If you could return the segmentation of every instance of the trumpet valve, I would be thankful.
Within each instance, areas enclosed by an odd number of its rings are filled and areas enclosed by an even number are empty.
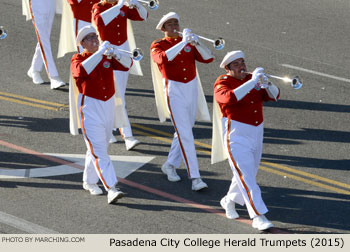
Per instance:
[[[108,47],[110,48],[107,48],[104,54],[106,55],[108,59],[111,59],[113,57],[114,53],[114,49],[112,47]]]
[[[259,79],[261,80],[261,84],[267,84],[269,80],[267,76],[265,74]]]

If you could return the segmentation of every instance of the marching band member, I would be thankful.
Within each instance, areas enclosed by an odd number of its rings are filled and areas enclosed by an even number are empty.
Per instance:
[[[79,30],[86,26],[90,26],[92,18],[92,8],[93,4],[99,2],[99,0],[64,0],[62,3],[62,8],[61,31],[59,44],[58,57],[63,57],[67,53],[76,51],[80,52],[84,51],[81,45],[76,45],[76,38]],[[80,126],[79,119],[79,113],[77,110],[77,106],[79,90],[75,84],[74,79],[70,78],[69,85],[69,100],[70,122],[70,131],[72,135],[78,135]],[[127,125],[127,118],[120,97],[117,93],[119,94],[116,89],[115,102],[116,107],[115,112],[115,118],[114,127],[122,127]]]
[[[92,15],[92,8],[94,4],[100,2],[100,0],[67,0],[72,10],[73,16],[74,16],[74,20],[75,34],[77,34],[79,30],[85,26],[91,25]]]
[[[192,179],[192,190],[197,191],[208,187],[206,183],[201,180],[200,176],[192,129],[195,123],[196,115],[201,119],[211,121],[202,88],[197,75],[195,60],[206,64],[212,62],[214,58],[210,50],[199,42],[198,37],[192,33],[190,29],[184,29],[183,34],[183,38],[179,37],[179,16],[174,12],[170,12],[161,19],[156,28],[164,33],[166,37],[154,41],[150,47],[152,60],[151,60],[153,83],[156,96],[156,102],[160,121],[165,121],[165,118],[170,118],[175,130],[173,141],[170,150],[167,161],[163,164],[161,169],[164,174],[166,174],[169,181],[174,182],[179,181],[181,178],[177,175],[176,170],[180,165],[182,160],[184,161],[189,178]],[[197,100],[199,105],[199,112],[197,112]]]
[[[63,0],[62,5],[62,12],[61,27],[59,45],[57,58],[62,57],[67,53],[76,51],[80,52],[83,50],[81,46],[77,47],[75,41],[79,30],[86,26],[91,25],[92,15],[92,6],[101,0]]]
[[[143,21],[147,19],[148,13],[146,9],[136,0],[129,0],[129,6],[125,5],[125,0],[104,0],[93,6],[93,21],[96,26],[102,41],[106,40],[120,49],[130,51],[130,47],[129,43],[133,41],[133,37],[128,36],[132,30],[131,26],[128,20]],[[125,108],[125,95],[129,72],[125,72],[115,71],[116,89],[118,89]],[[120,132],[125,142],[126,149],[130,150],[140,143],[139,141],[134,138],[132,132],[129,120],[127,120],[128,124],[126,127],[120,128]],[[116,142],[116,139],[112,136],[111,142]],[[143,75],[140,68],[138,74]]]
[[[91,26],[86,26],[79,31],[77,38],[77,45],[81,45],[85,50],[80,54],[76,54],[72,57],[71,64],[71,69],[72,75],[79,90],[78,105],[80,121],[87,149],[83,179],[83,188],[89,191],[93,195],[97,195],[102,194],[102,191],[97,185],[99,178],[108,194],[108,204],[112,203],[123,197],[125,194],[115,187],[118,182],[112,162],[109,157],[107,152],[110,136],[111,135],[114,121],[115,109],[113,70],[126,71],[131,67],[132,61],[130,57],[121,55],[117,49],[114,49],[114,56],[110,59],[103,54],[109,46],[109,42],[105,41],[99,47],[99,41],[95,29]]]
[[[259,230],[265,230],[274,226],[264,215],[268,210],[262,198],[260,189],[256,181],[257,174],[262,155],[263,137],[263,102],[268,101],[277,101],[280,93],[278,88],[270,82],[268,85],[264,83],[260,83],[259,79],[263,77],[263,68],[257,68],[250,74],[246,73],[245,57],[243,51],[233,51],[228,53],[221,62],[220,67],[225,69],[226,74],[220,75],[217,79],[214,86],[214,98],[216,104],[214,106],[212,160],[216,158],[215,162],[220,161],[216,155],[220,156],[221,153],[225,153],[233,172],[233,178],[227,195],[221,199],[220,204],[225,209],[227,218],[234,219],[239,217],[235,209],[235,203],[242,205],[246,205],[250,218],[254,219],[251,225]]]
[[[51,89],[56,89],[66,85],[59,77],[57,69],[52,55],[50,39],[51,30],[54,19],[55,13],[55,9],[56,5],[55,0],[22,0],[22,7],[23,13],[27,15],[28,20],[28,14],[30,14],[36,33],[38,41],[32,61],[31,66],[27,73],[27,74],[32,80],[34,84],[43,84],[44,82],[40,74],[44,65],[48,76],[50,80],[51,84]]]

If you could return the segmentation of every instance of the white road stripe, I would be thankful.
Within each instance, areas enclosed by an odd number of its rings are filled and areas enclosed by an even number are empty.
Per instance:
[[[42,168],[18,169],[0,169],[0,179],[12,179],[31,178],[35,178],[53,176],[57,176],[71,174],[82,173],[84,168],[85,160],[85,154],[68,154],[48,153],[44,153],[44,154],[68,160],[76,164],[81,166],[82,170],[68,165],[61,165]],[[117,177],[125,178],[150,161],[155,158],[152,156],[123,156],[109,155],[112,161],[116,172]]]
[[[279,64],[284,67],[293,69],[309,73],[314,74],[325,77],[341,81],[350,83],[350,79],[348,79],[327,74],[315,71],[302,68],[295,66],[294,66],[287,64]]]
[[[12,215],[10,215],[6,213],[0,211],[0,223],[2,223],[20,230],[30,234],[57,234],[59,233],[55,231],[41,226],[30,222]]]

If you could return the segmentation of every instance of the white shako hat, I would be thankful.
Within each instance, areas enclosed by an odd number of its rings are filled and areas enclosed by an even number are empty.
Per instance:
[[[95,33],[95,34],[97,33],[94,27],[90,25],[86,26],[80,29],[77,36],[76,41],[77,45],[79,46],[84,38],[85,38],[85,36],[91,33]]]
[[[169,13],[163,16],[156,27],[156,29],[161,30],[162,27],[165,22],[171,19],[178,19],[176,20],[180,21],[178,14],[174,12],[169,12]]]
[[[232,51],[227,53],[223,59],[220,65],[220,68],[225,68],[225,66],[229,64],[233,61],[237,59],[242,58],[244,59],[245,57],[244,53],[240,50],[236,50],[238,51]]]

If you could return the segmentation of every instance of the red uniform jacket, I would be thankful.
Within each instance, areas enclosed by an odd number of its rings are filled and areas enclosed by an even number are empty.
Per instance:
[[[84,52],[81,54],[76,54],[72,56],[71,63],[71,69],[72,75],[75,81],[80,93],[90,97],[104,101],[108,100],[113,96],[115,92],[114,83],[114,79],[113,70],[128,71],[128,68],[123,67],[117,60],[113,58],[108,60],[106,56],[103,56],[102,60],[90,74],[87,73],[81,63],[90,56],[93,54]]]
[[[124,43],[127,39],[127,19],[138,21],[143,21],[138,12],[136,8],[130,8],[124,5],[120,10],[120,14],[115,18],[106,26],[105,25],[102,18],[100,14],[106,10],[114,6],[116,4],[112,4],[105,2],[94,4],[93,9],[93,15],[92,13],[93,20],[97,27],[100,37],[102,41],[109,41],[110,43],[118,46]]]
[[[165,51],[182,41],[181,37],[174,38],[166,37],[165,38],[154,41],[151,46],[151,55],[153,60],[158,66],[163,78],[179,82],[187,83],[192,80],[196,77],[196,69],[195,60],[204,63],[209,63],[213,61],[213,58],[206,60],[204,60],[200,54],[194,46],[187,44],[182,50],[172,61],[168,61]]]
[[[263,121],[263,101],[274,101],[274,99],[270,98],[267,93],[265,89],[256,90],[255,88],[251,90],[248,94],[239,101],[237,101],[236,97],[233,91],[236,88],[240,86],[247,81],[251,79],[251,75],[248,75],[244,80],[239,80],[231,76],[227,75],[220,75],[217,79],[214,85],[214,96],[220,107],[223,116],[236,121],[256,126],[260,125]]]
[[[92,15],[92,8],[94,4],[99,2],[101,0],[83,0],[79,3],[78,4],[78,0],[67,0],[71,7],[73,14],[74,18],[77,19],[87,22],[91,23]]]

